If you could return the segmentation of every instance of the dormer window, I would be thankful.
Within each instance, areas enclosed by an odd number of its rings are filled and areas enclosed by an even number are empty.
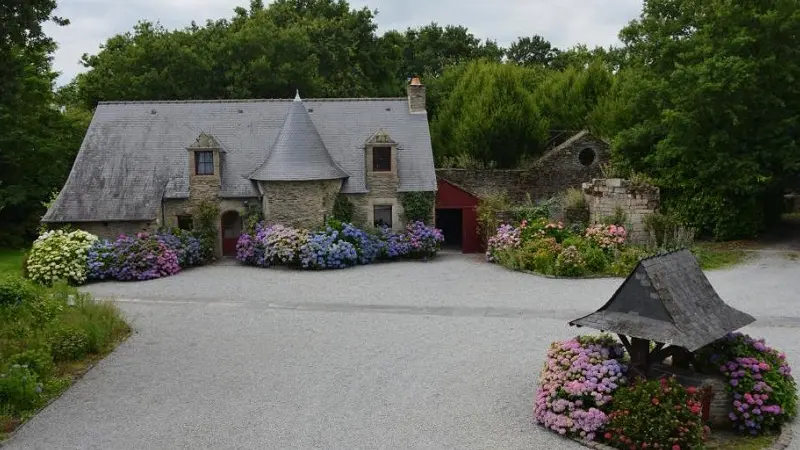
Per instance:
[[[381,147],[372,147],[373,155],[373,172],[392,172],[392,154],[391,147],[385,146]]]
[[[213,151],[195,151],[195,175],[214,175],[214,160]]]

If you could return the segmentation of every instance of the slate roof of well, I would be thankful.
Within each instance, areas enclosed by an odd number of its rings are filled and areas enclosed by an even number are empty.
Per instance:
[[[292,100],[230,100],[226,101],[113,102],[99,103],[65,186],[55,203],[42,220],[49,222],[140,220],[153,220],[158,215],[162,198],[187,198],[189,187],[188,147],[204,132],[221,144],[221,197],[232,198],[256,197],[260,195],[250,175],[268,159],[292,105]],[[343,193],[366,193],[364,143],[379,130],[384,130],[398,145],[398,173],[401,192],[418,191],[436,191],[436,179],[428,123],[426,114],[410,114],[407,97],[379,99],[307,99],[302,102],[334,164],[349,175],[342,188]]]
[[[636,268],[608,302],[596,312],[570,322],[570,324],[683,347],[693,351],[755,321],[753,317],[726,304],[718,295],[689,250],[682,250],[642,260]]]
[[[249,179],[261,181],[288,181],[333,180],[347,178],[351,176],[335,162],[328,151],[298,93],[289,110],[283,126],[267,159],[261,166],[250,175]]]

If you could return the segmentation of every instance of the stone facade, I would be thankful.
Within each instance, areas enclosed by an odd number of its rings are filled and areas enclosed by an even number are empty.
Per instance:
[[[657,211],[660,205],[660,194],[658,188],[651,186],[632,186],[629,181],[621,179],[595,179],[591,182],[584,183],[583,188],[590,210],[590,221],[595,224],[605,217],[614,215],[618,207],[626,214],[627,219],[628,241],[641,244],[648,242],[648,236],[644,227],[644,217]]]
[[[579,138],[572,140],[544,155],[527,170],[509,170],[437,169],[438,176],[478,196],[483,197],[505,192],[513,203],[522,203],[530,199],[535,201],[548,199],[572,187],[580,188],[583,182],[601,177],[601,165],[608,161],[608,144],[588,133],[582,133]]]
[[[336,197],[340,191],[342,184],[342,180],[325,180],[321,181],[281,181],[259,182],[259,187],[263,195],[263,212],[266,222],[272,224],[280,224],[302,228],[319,228],[332,213]]]
[[[129,235],[133,235],[140,232],[153,232],[157,230],[159,226],[158,221],[149,222],[147,221],[111,221],[107,222],[78,222],[66,223],[63,225],[68,225],[75,229],[79,229],[90,233],[105,239],[116,239],[122,234]]]
[[[426,114],[426,87],[422,85],[419,79],[415,77],[411,82],[407,88],[409,103],[409,109],[411,113]]]

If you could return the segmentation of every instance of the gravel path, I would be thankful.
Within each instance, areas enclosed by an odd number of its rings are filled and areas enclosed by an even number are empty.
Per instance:
[[[9,449],[255,449],[274,448],[545,449],[554,450],[582,448],[531,425],[531,406],[537,375],[550,341],[575,335],[565,322],[599,307],[620,285],[620,279],[556,280],[515,273],[481,262],[479,258],[446,253],[435,261],[383,264],[340,271],[315,273],[254,269],[225,264],[191,270],[171,278],[140,283],[102,283],[86,288],[96,296],[117,298],[137,332],[53,404],[22,428],[8,444]],[[765,256],[744,266],[710,273],[709,278],[726,301],[756,316],[760,321],[746,330],[785,350],[795,365],[800,365],[800,264],[779,256]],[[797,439],[791,448],[800,449]]]

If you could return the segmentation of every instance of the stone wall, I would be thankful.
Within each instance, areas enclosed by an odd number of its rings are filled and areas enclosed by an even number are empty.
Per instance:
[[[626,227],[628,231],[628,240],[634,243],[646,243],[649,238],[644,228],[644,217],[658,210],[660,203],[660,194],[658,188],[651,186],[633,186],[628,180],[618,179],[596,179],[582,185],[590,210],[590,222],[599,223],[604,217],[613,216],[619,207],[626,215]]]
[[[608,161],[608,144],[588,133],[581,133],[560,146],[544,155],[528,169],[522,170],[438,169],[436,175],[480,197],[485,197],[506,191],[512,203],[524,203],[529,197],[535,201],[548,199],[572,187],[580,188],[583,182],[601,177],[601,165]]]
[[[302,228],[317,228],[324,224],[325,219],[331,216],[336,197],[341,190],[342,180],[259,182],[263,195],[263,213],[267,224],[280,224]]]
[[[178,216],[193,216],[195,207],[203,200],[207,200],[217,205],[219,209],[219,213],[216,224],[218,232],[214,250],[216,255],[222,255],[222,250],[221,233],[220,229],[221,225],[221,218],[224,213],[230,211],[237,211],[242,218],[243,218],[247,210],[244,204],[245,201],[256,203],[262,201],[258,198],[248,198],[222,199],[215,197],[207,196],[198,196],[188,199],[167,199],[162,202],[162,216],[159,221],[167,228],[178,227]]]
[[[133,235],[140,232],[155,232],[158,228],[158,222],[134,221],[111,221],[109,222],[74,222],[62,225],[69,225],[73,228],[82,230],[98,236],[105,239],[116,239],[122,234],[129,235]]]

